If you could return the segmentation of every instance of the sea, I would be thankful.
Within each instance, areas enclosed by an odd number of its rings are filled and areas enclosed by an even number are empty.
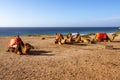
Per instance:
[[[120,29],[117,27],[0,27],[0,36],[8,36],[23,35],[53,35],[57,33],[65,34],[78,32],[83,35],[85,34],[94,33],[100,32],[113,33],[118,31]]]

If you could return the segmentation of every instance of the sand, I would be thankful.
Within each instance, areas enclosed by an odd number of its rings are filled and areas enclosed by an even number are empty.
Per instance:
[[[62,45],[54,44],[54,36],[43,35],[41,36],[21,36],[22,40],[26,43],[26,42],[32,44],[35,48],[30,51],[30,55],[18,55],[14,53],[12,53],[6,52],[8,43],[11,38],[15,38],[13,36],[9,37],[10,36],[4,37],[0,37],[0,80],[120,80],[120,36],[116,37],[114,41],[112,42],[101,42],[94,44],[89,44],[85,45],[79,44],[64,44]],[[113,45],[113,49],[107,49],[106,50],[105,45]],[[44,41],[40,38],[45,37]]]

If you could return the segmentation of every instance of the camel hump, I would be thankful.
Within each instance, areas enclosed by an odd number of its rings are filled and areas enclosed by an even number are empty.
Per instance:
[[[32,44],[26,43],[23,45],[29,48],[34,49],[34,46],[30,45]]]

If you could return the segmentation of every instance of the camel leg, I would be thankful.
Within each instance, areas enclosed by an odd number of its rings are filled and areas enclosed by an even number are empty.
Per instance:
[[[20,42],[17,46],[16,50],[16,54],[17,54],[21,55],[22,53],[22,48]]]

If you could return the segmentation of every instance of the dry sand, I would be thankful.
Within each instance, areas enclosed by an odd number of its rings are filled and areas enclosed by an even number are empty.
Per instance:
[[[95,44],[89,44],[85,45],[77,44],[66,44],[62,45],[54,44],[54,39],[56,39],[52,36],[49,36],[43,35],[45,38],[45,40],[41,40],[41,37],[43,36],[30,36],[32,37],[26,36],[21,36],[22,40],[31,44],[36,48],[32,50],[31,49],[30,55],[19,55],[12,53],[10,53],[6,52],[8,43],[11,38],[15,38],[13,37],[0,37],[0,80],[120,80],[120,36],[116,37],[116,39],[112,42],[102,42]],[[113,45],[114,48],[112,49],[105,49],[105,45]]]

